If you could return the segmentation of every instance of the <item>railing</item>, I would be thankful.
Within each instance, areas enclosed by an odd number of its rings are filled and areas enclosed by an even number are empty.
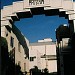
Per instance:
[[[44,4],[44,0],[29,0],[29,5],[35,5]]]
[[[46,58],[46,60],[56,60],[57,59],[56,55],[44,55],[40,57],[42,58]]]

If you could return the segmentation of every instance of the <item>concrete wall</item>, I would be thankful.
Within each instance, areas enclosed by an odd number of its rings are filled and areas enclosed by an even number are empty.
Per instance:
[[[47,68],[48,68],[49,72],[57,72],[57,60],[53,59],[54,60],[45,60],[50,58],[50,54],[51,55],[56,55],[56,44],[54,43],[51,44],[52,41],[48,42],[49,41],[45,42],[41,42],[35,43],[30,43],[30,48],[29,46],[30,51],[29,56],[31,57],[35,56],[37,57],[33,59],[35,60],[31,62],[30,63],[30,68],[31,68],[36,65],[38,68],[42,70],[42,69]],[[47,57],[45,58],[46,57],[42,58],[40,57],[45,55],[45,54],[49,56],[49,57]],[[38,60],[37,58],[38,56],[39,58]],[[37,56],[37,54],[38,54],[38,55]],[[38,62],[37,63],[37,61],[38,61]],[[39,63],[41,64],[38,64]]]
[[[37,50],[33,49],[31,50],[30,48],[29,53],[29,57],[34,57],[34,61],[30,61],[29,67],[30,69],[35,67],[33,66],[38,66],[38,69],[41,69],[41,57],[40,59],[41,55],[40,52]]]
[[[8,51],[10,52],[10,51],[12,51],[13,48],[15,48],[15,64],[17,64],[17,66],[20,60],[21,71],[24,72],[24,63],[26,63],[26,71],[28,71],[29,72],[29,60],[28,57],[26,57],[26,54],[25,51],[29,50],[27,48],[24,48],[24,45],[22,43],[20,43],[21,40],[25,40],[27,44],[29,44],[28,40],[25,38],[20,40],[19,39],[17,36],[14,32],[19,31],[17,30],[13,32],[13,30],[12,31],[10,27],[3,26],[1,27],[1,35],[2,37],[5,37],[8,43]],[[13,42],[13,47],[11,47],[10,42],[12,36],[14,40],[14,42]],[[20,44],[20,51],[19,51],[18,43]],[[20,38],[24,36],[21,34]],[[28,46],[28,45],[25,45]],[[25,57],[26,57],[26,58]]]

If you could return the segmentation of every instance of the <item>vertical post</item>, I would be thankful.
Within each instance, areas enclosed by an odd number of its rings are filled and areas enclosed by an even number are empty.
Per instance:
[[[63,41],[60,41],[60,63],[61,71],[61,75],[64,75],[64,69],[63,62],[64,64],[63,60],[63,56],[62,52],[63,48],[63,43],[62,45]]]
[[[1,47],[0,48],[0,75],[1,75]],[[1,42],[0,45],[1,46]]]
[[[75,21],[73,20],[69,20],[69,24],[70,30],[70,36],[72,36],[72,35],[75,31]]]
[[[45,55],[46,67],[47,69],[47,64],[46,53],[46,44],[45,47]]]
[[[74,34],[75,32],[75,20],[73,20],[74,28]]]

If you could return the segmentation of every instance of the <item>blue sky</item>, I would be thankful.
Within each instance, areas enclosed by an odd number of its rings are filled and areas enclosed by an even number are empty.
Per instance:
[[[55,42],[55,37],[56,39],[55,34],[55,29],[61,24],[65,24],[63,23],[68,24],[68,20],[63,17],[59,18],[59,16],[51,16],[39,15],[35,15],[37,16],[33,16],[33,18],[30,18],[20,19],[20,21],[16,21],[15,24],[21,31],[28,39],[30,42],[37,42],[37,40],[47,38],[52,38]]]
[[[15,24],[20,30],[27,38],[30,42],[38,42],[36,41],[42,39],[47,38],[52,38],[54,42],[56,40],[55,31],[56,28],[61,24],[68,24],[68,20],[63,17],[59,17],[59,15],[55,16],[45,16],[44,14],[42,15],[36,15],[31,18],[20,19],[20,21],[16,21]],[[1,3],[1,8],[6,5],[8,5],[12,4],[12,1],[18,1],[16,0],[2,0]]]

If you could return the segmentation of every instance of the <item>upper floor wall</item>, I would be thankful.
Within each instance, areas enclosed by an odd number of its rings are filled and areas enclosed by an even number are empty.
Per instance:
[[[40,42],[36,43],[30,43],[29,49],[32,51],[32,50],[36,51],[34,50],[38,50],[39,51],[41,55],[46,55],[44,54],[49,55],[56,55],[56,44],[53,42]],[[32,52],[34,53],[36,52]],[[30,54],[31,54],[31,53],[30,52]],[[33,55],[34,55],[35,54],[33,54]]]

